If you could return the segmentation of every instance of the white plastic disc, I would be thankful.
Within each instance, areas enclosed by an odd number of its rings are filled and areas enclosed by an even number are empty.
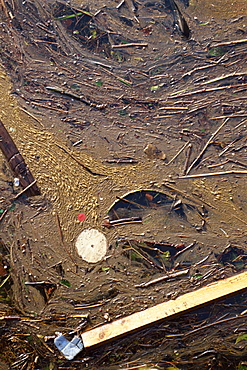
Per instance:
[[[76,241],[76,246],[79,256],[86,261],[90,263],[94,263],[98,262],[105,256],[107,249],[107,241],[105,237],[102,233],[95,229],[86,229],[80,234],[79,235]]]

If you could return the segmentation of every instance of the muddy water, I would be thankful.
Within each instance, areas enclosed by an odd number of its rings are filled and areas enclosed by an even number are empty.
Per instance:
[[[231,1],[217,0],[213,1],[195,0],[191,0],[189,9],[195,12],[197,16],[205,20],[207,19],[214,18],[220,19],[231,18],[239,16],[245,16],[247,13],[246,4],[246,0],[235,0]]]
[[[75,304],[98,303],[103,306],[80,311],[89,313],[92,325],[140,310],[186,291],[236,272],[230,268],[218,273],[217,268],[221,268],[216,257],[230,243],[244,246],[246,237],[246,174],[234,174],[184,179],[178,177],[183,173],[186,156],[184,152],[169,163],[185,142],[190,140],[193,144],[192,157],[196,157],[209,137],[222,122],[222,104],[234,110],[235,100],[241,115],[230,119],[229,124],[209,148],[199,168],[194,168],[194,173],[240,169],[228,159],[234,159],[235,154],[227,156],[221,164],[218,155],[224,146],[239,136],[245,137],[246,126],[240,123],[245,114],[244,89],[233,93],[215,92],[210,97],[203,95],[181,98],[175,104],[169,97],[172,92],[201,87],[193,79],[207,81],[229,72],[245,71],[241,57],[235,60],[230,49],[224,65],[218,67],[218,59],[211,61],[206,53],[208,41],[222,39],[236,39],[245,28],[245,21],[241,19],[228,25],[229,21],[212,21],[212,17],[217,18],[222,2],[214,2],[215,14],[211,8],[211,2],[197,2],[183,10],[192,28],[198,53],[178,34],[172,34],[172,20],[167,16],[161,15],[165,19],[166,33],[159,23],[146,18],[147,10],[143,10],[140,28],[137,21],[130,29],[122,28],[131,38],[149,42],[149,47],[144,49],[137,48],[125,54],[126,58],[122,64],[102,55],[80,49],[81,59],[66,53],[59,55],[58,51],[44,49],[22,39],[23,47],[28,54],[26,65],[20,67],[18,79],[14,70],[8,69],[13,85],[2,68],[0,76],[0,116],[30,168],[42,192],[42,196],[35,199],[20,199],[15,210],[9,212],[0,226],[4,240],[9,246],[13,245],[13,257],[17,273],[15,282],[16,300],[23,300],[22,311],[49,315],[53,313],[73,315]],[[195,247],[184,254],[179,262],[191,265],[209,256],[206,264],[198,268],[200,275],[206,274],[213,264],[216,268],[210,278],[199,282],[187,279],[149,288],[144,292],[136,289],[135,285],[164,273],[131,260],[114,241],[120,237],[146,239],[153,241],[167,241],[187,245],[196,241]],[[180,200],[201,210],[203,205],[209,211],[202,221],[202,213],[189,211],[187,220],[175,218],[164,218],[164,212],[151,206],[144,224],[124,225],[109,230],[102,227],[101,223],[110,206],[118,197],[135,190],[150,189],[168,193],[175,200]],[[106,235],[109,246],[106,259],[97,265],[87,264],[77,256],[74,243],[77,236],[83,229],[94,226]],[[98,101],[109,104],[103,112],[72,103],[60,96],[48,96],[44,85],[72,86],[76,83],[81,91]],[[35,288],[26,289],[23,282],[32,280],[37,281],[49,280],[57,284],[57,290],[47,305]],[[197,115],[191,116],[181,112],[177,115],[161,114],[167,106],[174,108],[178,105],[186,111],[192,111],[199,105],[210,104],[208,110]],[[167,159],[148,158],[143,150],[150,143],[154,144],[166,155]],[[66,105],[72,117],[80,121],[85,118],[88,124],[87,128],[81,131],[66,122],[68,112],[61,112]],[[131,155],[140,163],[127,165],[107,163],[107,159]],[[78,267],[78,271],[61,241],[54,214],[58,214],[64,239]],[[113,65],[109,73],[84,62],[90,59]],[[6,161],[1,157],[2,178],[5,186],[12,183],[12,175],[5,169]],[[238,160],[245,166],[246,160],[245,142],[241,142]],[[181,76],[197,67],[205,66],[209,61],[210,70],[189,73],[187,80]],[[118,78],[123,75],[125,79],[133,76],[133,86],[126,87]],[[100,9],[104,2],[86,2],[92,11]],[[234,16],[240,16],[243,9],[240,1],[234,5]],[[222,20],[230,16],[229,9],[226,5],[220,15]],[[146,35],[139,29],[150,25],[154,34]],[[182,55],[177,64],[172,58],[167,61],[166,55]],[[87,215],[83,223],[76,218],[81,211]],[[48,335],[55,332],[54,327],[44,328],[44,334]],[[70,287],[60,285],[62,276],[70,282]],[[52,269],[59,261],[63,267],[63,272]],[[71,321],[64,330],[77,327],[77,322]],[[107,8],[116,7],[117,1],[107,1]],[[83,146],[71,146],[78,139],[82,140]],[[50,111],[49,107],[56,99],[59,104]],[[122,12],[132,18],[133,14],[126,8]],[[244,46],[237,50],[238,55],[244,55]],[[42,104],[46,108],[37,108],[32,102]],[[147,110],[145,98],[153,108]],[[50,56],[57,58],[55,68]],[[30,242],[30,251],[25,245],[27,238]],[[198,24],[193,17],[208,24]],[[244,75],[234,83],[244,81]],[[154,8],[153,16],[160,17]],[[136,75],[141,76],[139,81],[135,80]],[[18,95],[17,101],[11,91]],[[116,296],[111,300],[112,290]],[[204,229],[201,221],[207,222]],[[30,111],[25,113],[21,106]],[[30,83],[35,79],[36,86]],[[85,167],[96,174],[89,173]],[[149,68],[155,72],[149,74]]]
[[[17,102],[10,94],[11,84],[6,74],[2,71],[0,85],[1,96],[0,100],[1,108],[1,119],[8,129],[38,182],[42,193],[52,203],[54,211],[58,212],[61,222],[62,230],[66,240],[73,243],[82,228],[97,226],[101,228],[102,219],[107,215],[107,210],[114,201],[117,194],[121,196],[127,192],[150,187],[150,182],[158,185],[160,189],[167,190],[161,185],[174,174],[173,169],[166,168],[161,162],[157,171],[150,160],[140,164],[129,167],[113,167],[105,166],[97,160],[97,150],[94,158],[84,153],[72,152],[57,138],[52,133],[44,132],[41,121],[32,117],[19,108]],[[228,227],[231,227],[233,216],[235,227],[239,221],[242,227],[245,222],[245,216],[238,205],[230,199],[237,199],[237,193],[242,194],[242,180],[237,187],[229,182],[224,181],[219,185],[218,180],[210,179],[198,179],[193,180],[180,180],[180,189],[185,193],[202,193],[204,201],[220,212],[224,210],[225,216],[229,223],[226,230],[228,234]],[[153,235],[157,235],[157,226],[160,220],[162,225],[162,219],[157,215],[157,220],[152,220],[153,224],[149,222],[148,227]],[[77,214],[83,211],[87,217],[83,224],[77,220]],[[88,173],[83,167],[84,165],[100,175],[94,176]],[[146,225],[138,227],[139,234],[145,233]],[[212,218],[211,228],[216,229]],[[165,237],[161,231],[160,238]]]
[[[81,228],[81,223],[77,220],[77,216],[81,211],[85,212],[87,217],[83,227],[100,225],[107,209],[108,209],[115,197],[110,195],[111,189],[117,188],[125,191],[128,189],[135,189],[143,186],[147,181],[150,165],[146,164],[123,169],[113,168],[106,167],[95,159],[86,154],[82,155],[75,152],[71,154],[61,141],[58,140],[53,134],[45,133],[39,120],[34,119],[19,108],[17,102],[10,94],[11,84],[5,73],[1,71],[0,89],[1,118],[15,141],[19,149],[23,154],[41,189],[42,194],[47,197],[52,203],[54,207],[54,211],[58,212],[61,219],[64,235],[67,240],[73,240]],[[83,166],[93,169],[93,171],[100,174],[99,176],[87,173]],[[82,162],[82,167],[78,162]],[[71,158],[72,155],[76,159]]]

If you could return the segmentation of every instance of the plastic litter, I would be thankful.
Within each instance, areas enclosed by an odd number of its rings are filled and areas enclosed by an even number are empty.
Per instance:
[[[79,213],[77,217],[79,221],[84,221],[86,219],[86,215],[83,213]]]
[[[58,335],[59,336],[54,339],[54,343],[58,349],[64,356],[66,359],[71,360],[80,352],[81,352],[84,347],[82,342],[80,338],[77,336],[76,336],[70,341],[66,339],[64,335],[61,334],[63,333],[57,333]]]

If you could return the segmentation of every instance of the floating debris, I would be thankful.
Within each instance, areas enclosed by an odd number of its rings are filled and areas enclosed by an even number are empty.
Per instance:
[[[79,235],[76,241],[76,246],[79,256],[86,261],[90,263],[95,263],[100,261],[105,256],[107,249],[107,242],[105,237],[102,233],[95,229],[86,229]]]
[[[57,333],[59,337],[55,338],[54,343],[56,346],[62,353],[65,357],[66,359],[71,360],[83,349],[83,344],[81,340],[78,336],[76,336],[71,340],[73,341],[69,341],[61,334],[63,333]]]
[[[159,159],[164,160],[166,159],[166,155],[163,151],[159,150],[156,146],[152,144],[148,144],[144,149],[144,153],[147,155],[149,159]]]

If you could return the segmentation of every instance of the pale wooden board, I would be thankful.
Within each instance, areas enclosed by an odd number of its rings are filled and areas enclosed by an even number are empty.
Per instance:
[[[231,294],[236,293],[247,288],[247,272],[245,272],[226,279],[218,281],[195,291],[185,294],[173,300],[168,301],[131,315],[93,329],[83,333],[82,336],[83,343],[85,348],[93,346],[118,337],[157,322],[166,318],[169,318],[177,314],[182,313],[218,299],[225,297]]]

